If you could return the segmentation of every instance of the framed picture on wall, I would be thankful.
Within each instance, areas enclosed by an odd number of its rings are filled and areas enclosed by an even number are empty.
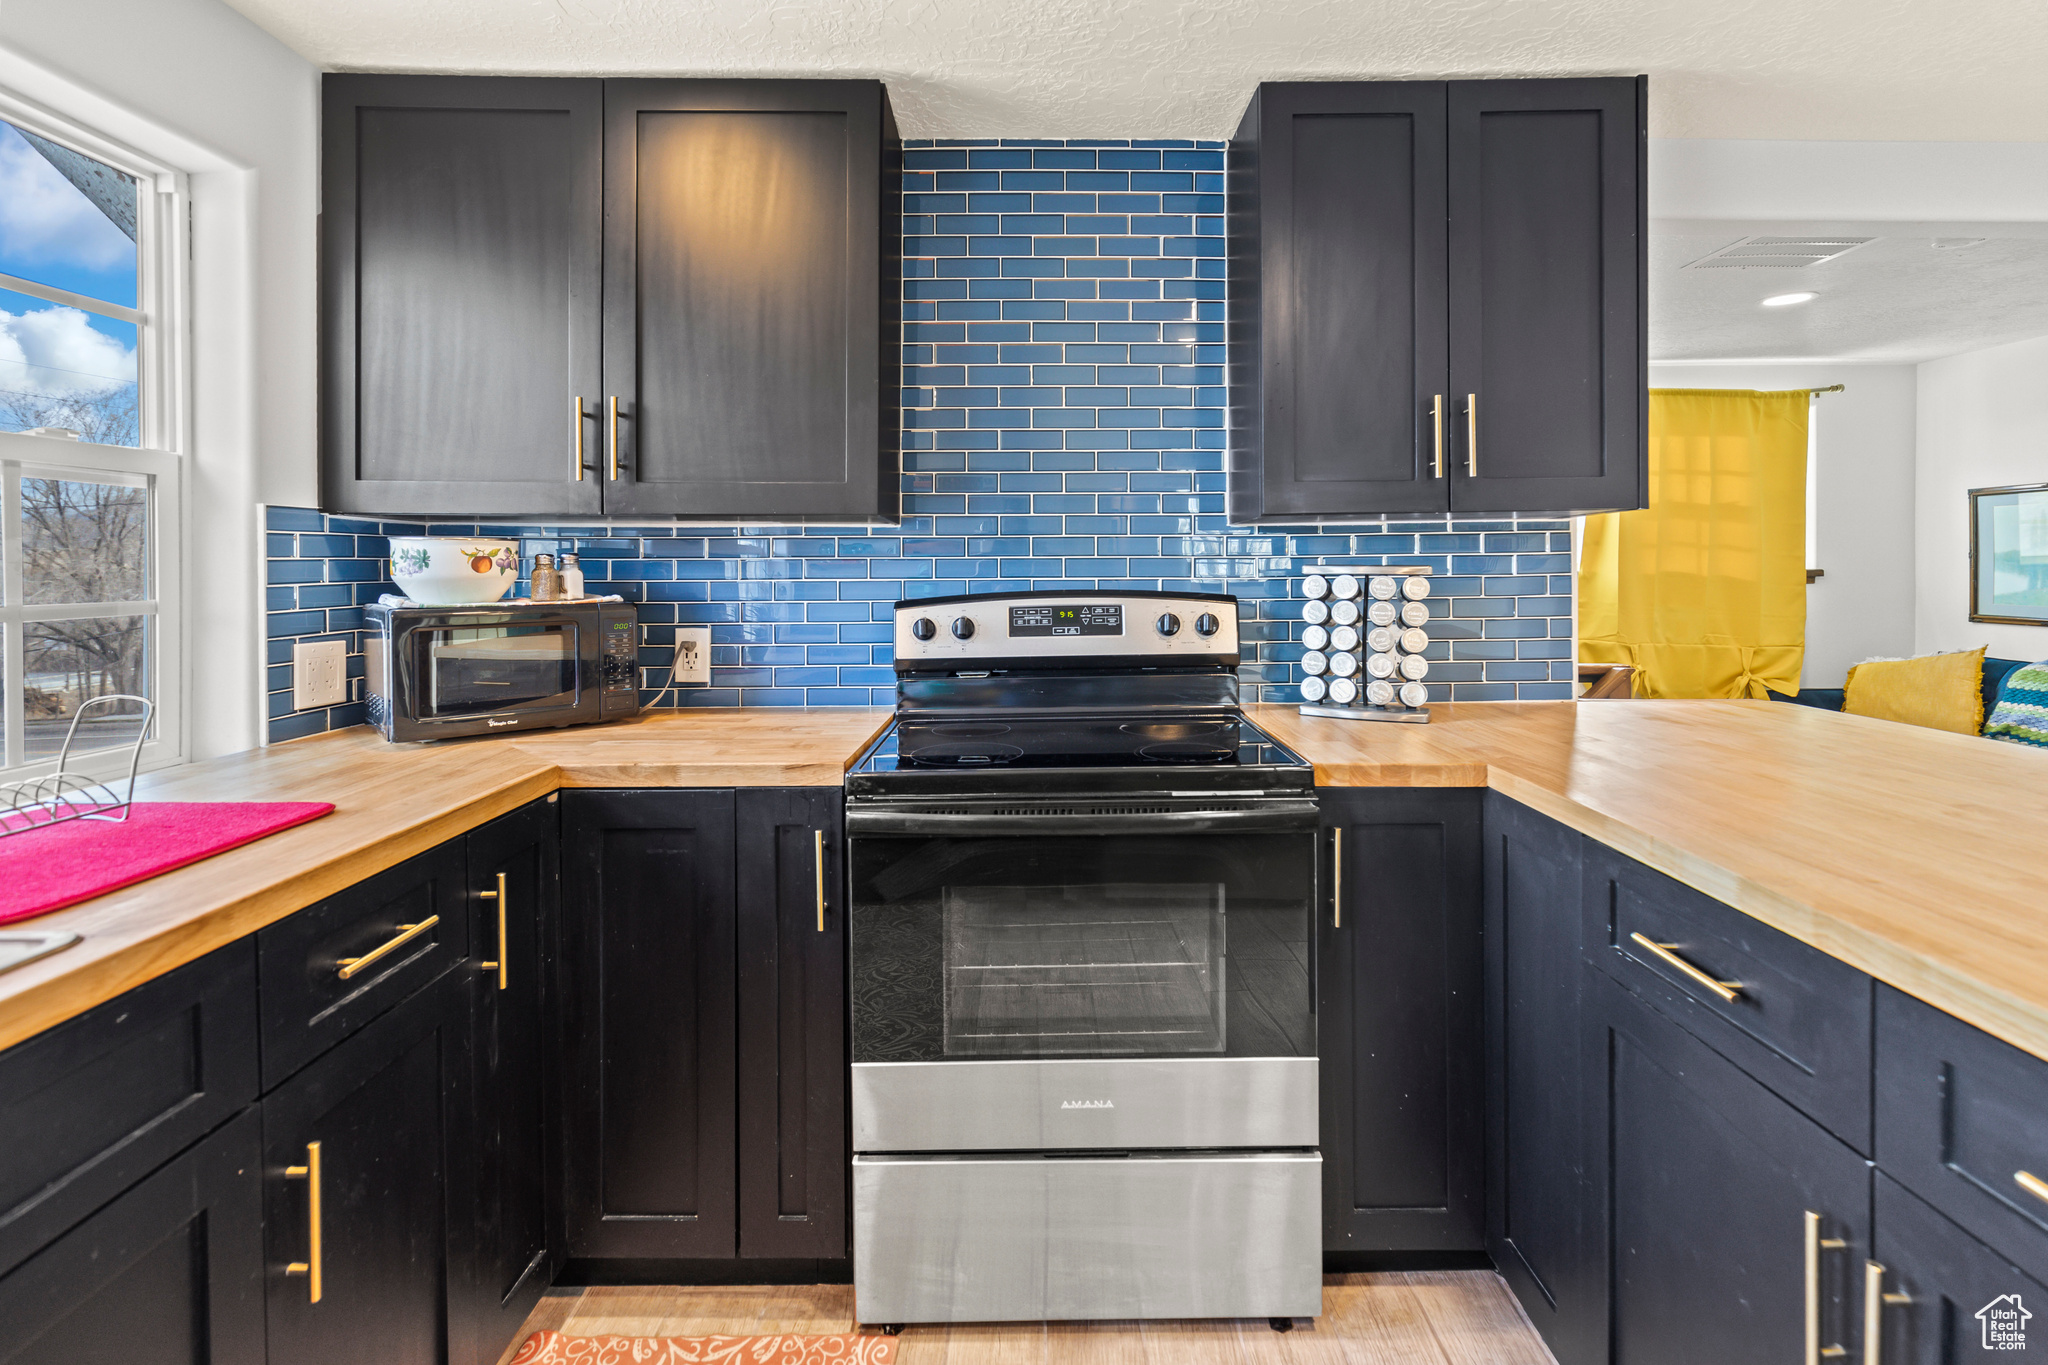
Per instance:
[[[1970,490],[1971,621],[2048,626],[2048,483]]]

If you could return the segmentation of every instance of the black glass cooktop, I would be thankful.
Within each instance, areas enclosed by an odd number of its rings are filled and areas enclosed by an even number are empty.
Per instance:
[[[852,770],[856,774],[989,769],[1152,768],[1310,767],[1305,761],[1241,718],[1209,716],[1124,718],[1103,716],[1016,719],[904,717],[891,727]]]

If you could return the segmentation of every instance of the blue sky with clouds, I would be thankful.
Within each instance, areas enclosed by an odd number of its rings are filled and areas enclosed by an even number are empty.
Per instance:
[[[136,302],[136,245],[10,125],[0,121],[0,273],[133,308]],[[57,395],[102,391],[134,382],[135,326],[0,287],[0,389]]]

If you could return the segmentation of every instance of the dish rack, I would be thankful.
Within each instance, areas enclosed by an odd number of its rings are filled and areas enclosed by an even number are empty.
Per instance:
[[[1303,583],[1304,642],[1308,648],[1301,661],[1301,714],[1334,718],[1427,724],[1427,658],[1431,567],[1425,566],[1339,566],[1309,565]]]
[[[142,746],[149,732],[154,708],[149,699],[131,694],[109,694],[85,700],[74,714],[59,753],[56,770],[41,776],[0,785],[0,838],[79,819],[125,822],[130,812]],[[131,703],[141,706],[140,721],[128,753],[125,794],[117,796],[111,786],[68,768],[72,746],[80,723],[90,711],[104,703]],[[112,749],[100,749],[95,754],[110,753]]]

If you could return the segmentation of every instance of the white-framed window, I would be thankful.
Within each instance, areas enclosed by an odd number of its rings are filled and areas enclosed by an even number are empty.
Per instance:
[[[187,198],[183,175],[0,91],[0,776],[19,777],[51,767],[79,706],[96,696],[133,693],[156,706],[144,750],[145,767],[169,766],[184,758],[185,656],[180,591],[185,517]],[[96,707],[81,724],[74,752],[123,749],[136,735],[141,708]]]

